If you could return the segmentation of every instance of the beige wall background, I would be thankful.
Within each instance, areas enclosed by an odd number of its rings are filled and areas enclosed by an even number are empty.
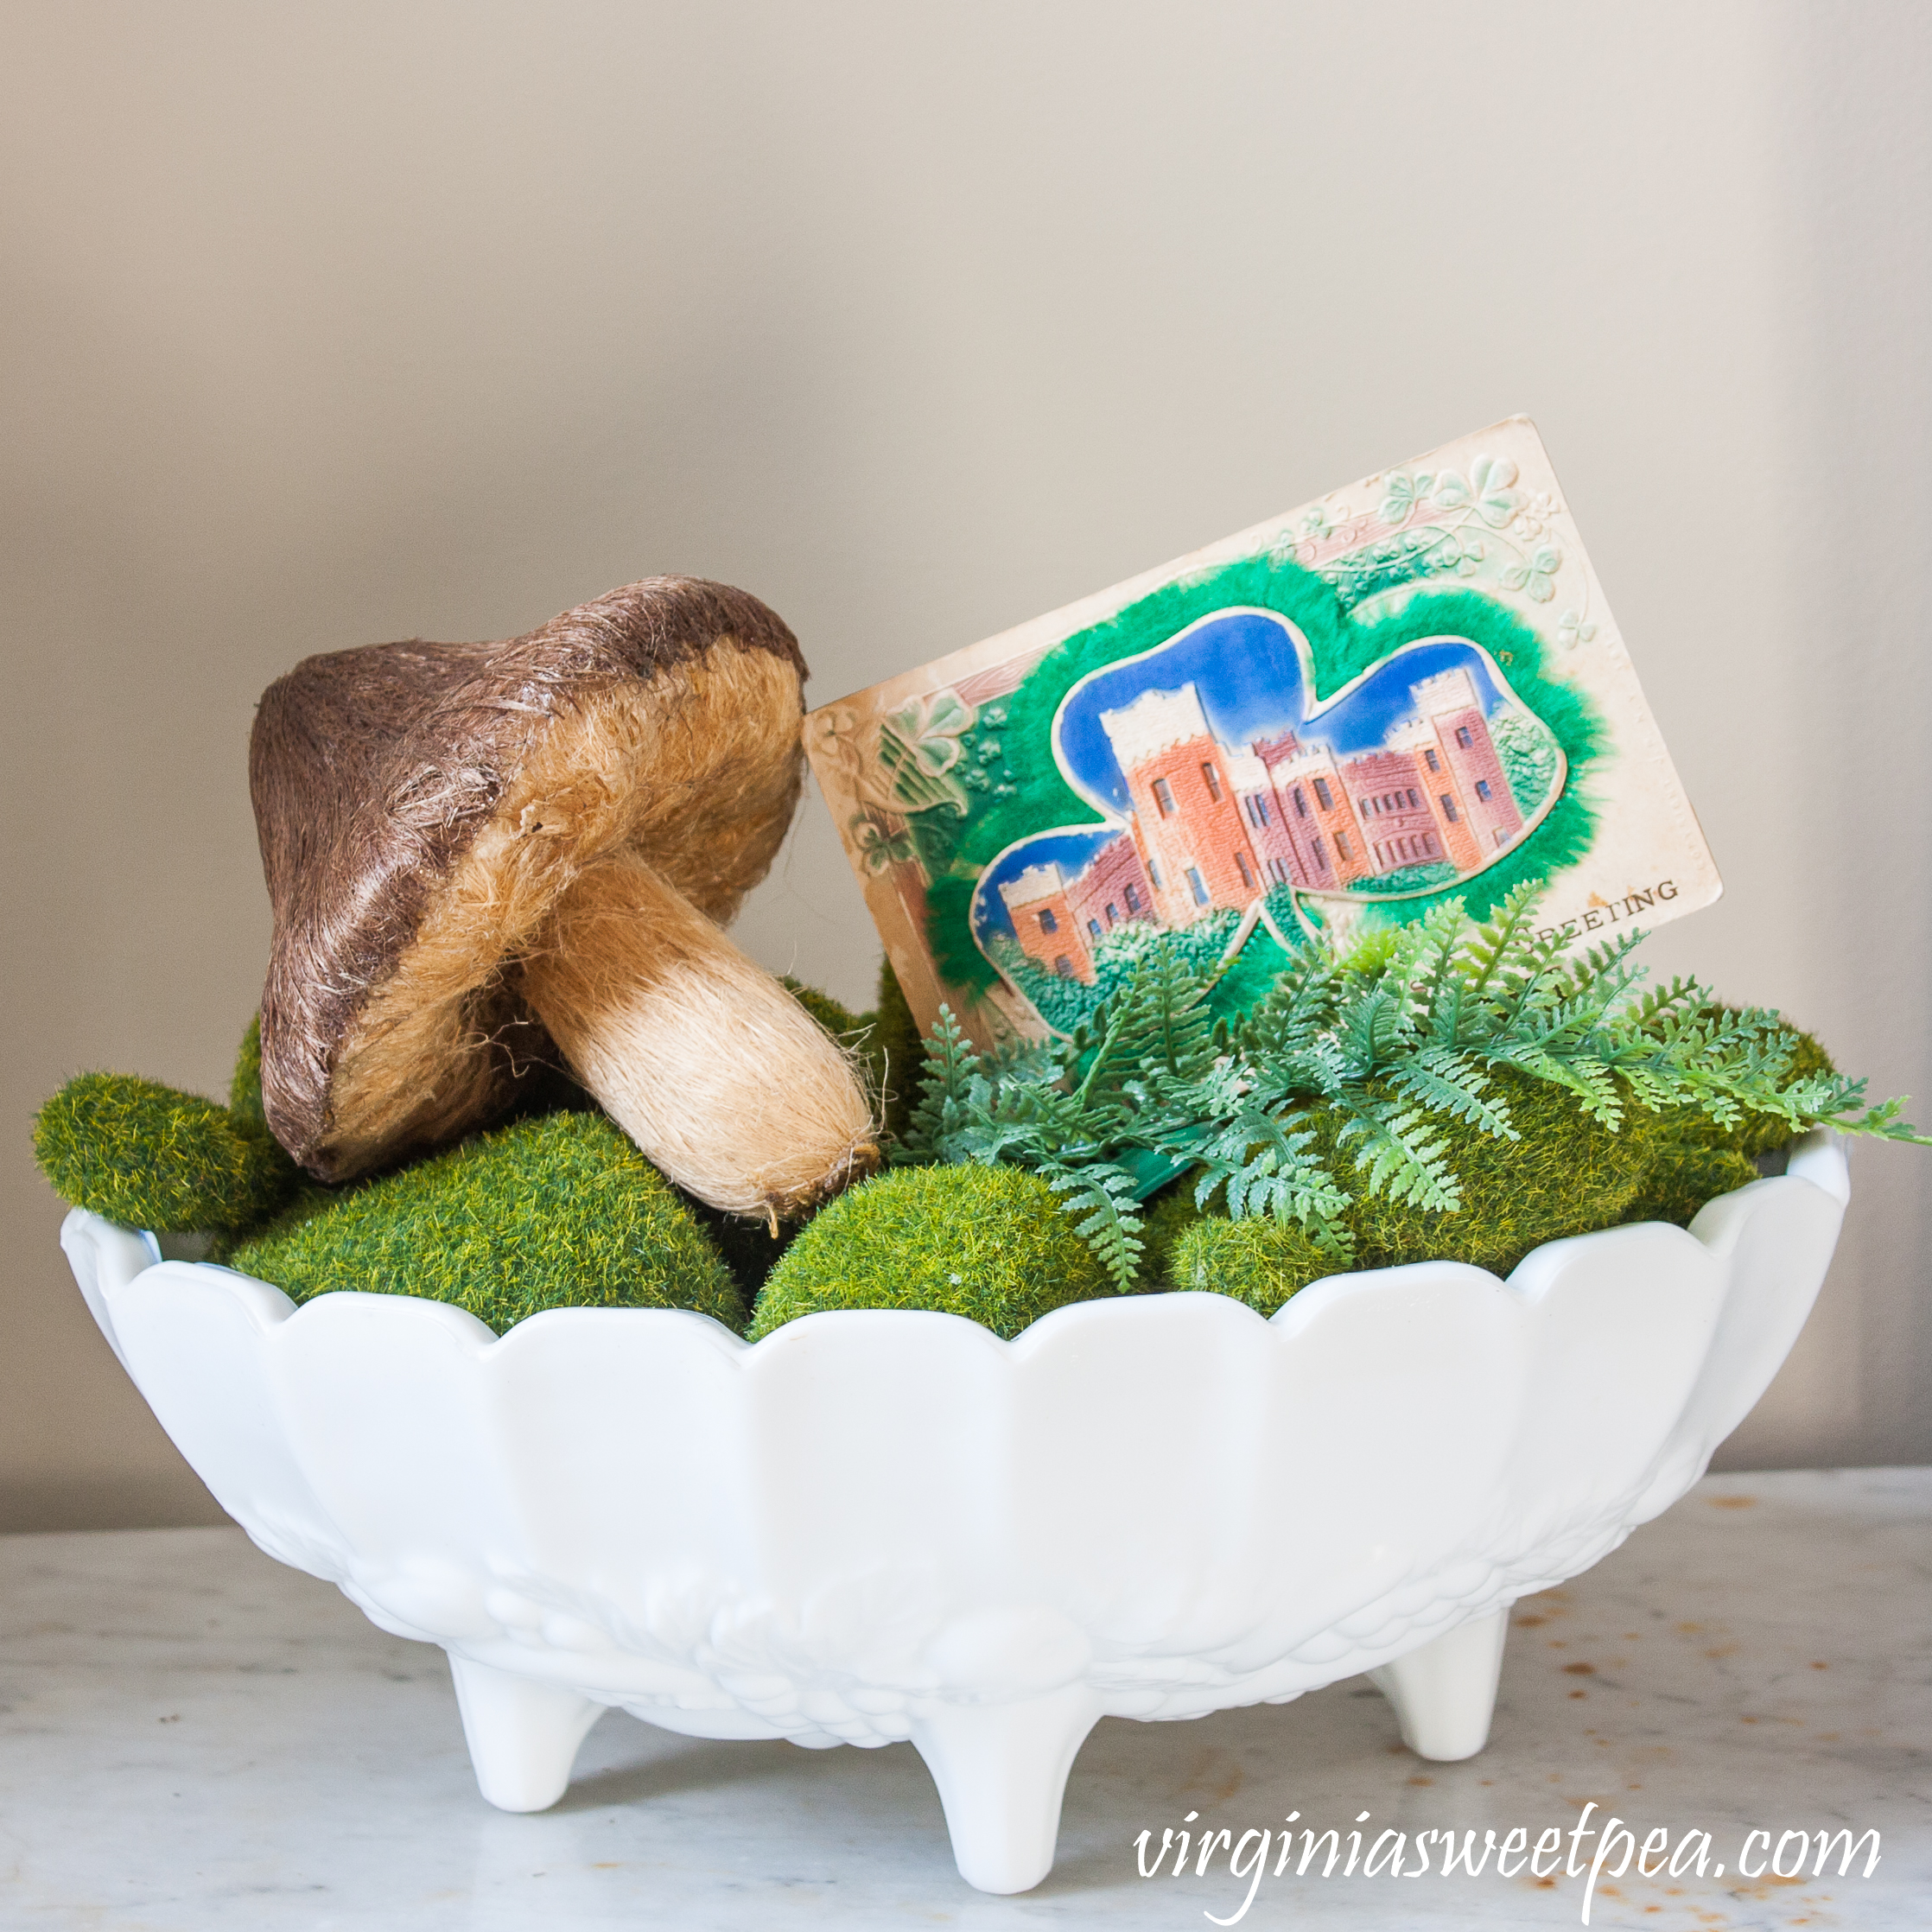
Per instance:
[[[77,0],[0,14],[0,609],[5,1052],[0,1119],[0,1528],[183,1522],[217,1516],[94,1334],[54,1245],[60,1210],[25,1153],[30,1109],[71,1071],[107,1065],[218,1091],[260,983],[268,929],[244,772],[256,694],[304,653],[399,636],[500,637],[645,572],[685,570],[745,583],[787,614],[806,645],[819,702],[966,643],[1516,410],[1539,419],[1729,887],[1723,905],[1659,935],[1653,956],[1816,1026],[1848,1065],[1929,1110],[1925,479],[1932,473],[1932,186],[1925,113],[1932,14],[1918,5],[111,5]],[[1725,1452],[1731,1466],[1932,1460],[1932,1160],[1886,1147],[1859,1152],[1852,1221],[1816,1315],[1776,1388]],[[865,1004],[878,948],[817,798],[740,928],[757,956]]]

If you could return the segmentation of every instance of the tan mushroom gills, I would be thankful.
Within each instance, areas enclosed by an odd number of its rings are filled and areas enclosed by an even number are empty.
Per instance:
[[[678,1185],[719,1210],[772,1223],[803,1211],[871,1173],[880,1162],[873,1111],[848,1058],[779,982],[734,947],[718,927],[653,870],[627,856],[599,862],[573,882],[555,908],[545,944],[523,962],[523,993],[579,1078],[654,1165]]]

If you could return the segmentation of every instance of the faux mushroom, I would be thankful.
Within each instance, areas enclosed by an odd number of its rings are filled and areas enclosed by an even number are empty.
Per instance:
[[[261,1020],[263,1090],[270,1126],[298,1162],[321,1179],[347,1179],[446,1141],[503,1115],[555,1044],[576,1075],[663,1173],[715,1208],[775,1221],[836,1192],[877,1164],[871,1109],[845,1055],[774,979],[734,949],[720,929],[775,856],[800,792],[803,658],[787,626],[749,594],[698,580],[663,576],[624,587],[504,643],[382,645],[309,658],[264,694],[251,742],[251,782],[275,925]]]

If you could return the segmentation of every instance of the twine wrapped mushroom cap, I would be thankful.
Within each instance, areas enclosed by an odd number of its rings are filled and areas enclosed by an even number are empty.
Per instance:
[[[772,978],[733,948],[719,930],[773,860],[799,797],[803,660],[790,629],[749,594],[698,580],[661,576],[622,588],[504,643],[379,645],[308,658],[264,694],[251,743],[251,781],[275,925],[263,1010],[263,1088],[271,1129],[308,1172],[334,1181],[388,1166],[499,1118],[555,1050],[663,1171],[715,1207],[769,1219],[833,1192],[876,1164],[870,1106],[845,1056]]]

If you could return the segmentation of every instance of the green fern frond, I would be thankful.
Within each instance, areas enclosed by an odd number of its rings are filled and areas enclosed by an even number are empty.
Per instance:
[[[944,1159],[943,1144],[963,1124],[970,1084],[976,1076],[984,1078],[977,1050],[964,1035],[950,1007],[942,1004],[936,1026],[928,1036],[918,1102],[913,1110],[903,1146],[905,1156],[912,1160]]]
[[[1625,1023],[1634,1030],[1648,1032],[1681,1017],[1687,1011],[1694,1012],[1713,1005],[1713,995],[1698,981],[1679,976],[1666,985],[1646,991],[1625,1008]]]
[[[1348,1205],[1348,1198],[1318,1158],[1308,1151],[1317,1140],[1306,1111],[1274,1115],[1249,1102],[1217,1134],[1195,1149],[1197,1179],[1194,1192],[1197,1205],[1204,1206],[1217,1188],[1223,1189],[1227,1211],[1231,1218],[1268,1216],[1283,1223],[1299,1222],[1327,1251],[1344,1259],[1351,1243],[1339,1219]]]
[[[1447,900],[1431,910],[1416,929],[1420,937],[1408,972],[1416,994],[1420,1013],[1433,1028],[1437,1012],[1453,991],[1458,996],[1453,1003],[1459,1011],[1460,981],[1458,970],[1458,954],[1468,924],[1464,901],[1459,898]]]
[[[1620,1127],[1624,1115],[1622,1101],[1611,1070],[1600,1062],[1580,1055],[1567,1055],[1549,1052],[1536,1039],[1494,1044],[1484,1056],[1491,1065],[1512,1067],[1541,1080],[1569,1089],[1586,1114],[1614,1132]]]
[[[1067,1197],[1061,1202],[1061,1212],[1085,1217],[1076,1223],[1075,1231],[1103,1265],[1119,1293],[1132,1293],[1141,1268],[1144,1229],[1129,1177],[1115,1168],[1099,1166],[1080,1170],[1049,1167],[1042,1170],[1051,1189]]]
[[[1402,943],[1401,928],[1374,928],[1357,938],[1346,952],[1337,956],[1337,969],[1344,975],[1368,978],[1379,977],[1390,963]]]
[[[1866,1083],[1862,1079],[1845,1084],[1851,1091],[1841,1102],[1835,1098],[1810,1110],[1817,1118],[1843,1133],[1871,1136],[1922,1146],[1932,1146],[1932,1137],[1922,1134],[1900,1117],[1905,1098],[1890,1099],[1870,1107],[1863,1115],[1854,1117],[1849,1110],[1861,1101]]]
[[[1355,1154],[1356,1167],[1366,1176],[1366,1192],[1428,1211],[1453,1211],[1460,1205],[1459,1185],[1447,1164],[1446,1149],[1420,1108],[1344,1097],[1349,1116],[1340,1130],[1339,1141],[1360,1141]]]
[[[1337,970],[1331,956],[1325,950],[1311,946],[1300,952],[1246,1018],[1230,1030],[1224,1044],[1242,1055],[1264,1061],[1293,1062],[1306,1053],[1331,1020]]]
[[[1477,927],[1464,942],[1459,958],[1466,1004],[1473,1007],[1490,999],[1523,971],[1530,949],[1535,944],[1533,918],[1543,889],[1540,881],[1524,881],[1507,893],[1490,920]]]
[[[1152,1065],[1178,1077],[1185,1077],[1213,1058],[1213,1022],[1205,1007],[1214,976],[1197,969],[1173,948],[1154,946],[1142,955],[1109,1016],[1077,1093],[1083,1104],[1094,1105],[1120,1092],[1134,1076]]]
[[[1371,1079],[1406,1042],[1410,1016],[1400,990],[1379,980],[1352,998],[1338,1016],[1337,1039],[1345,1057],[1350,1077],[1359,1080]]]
[[[1606,1008],[1643,975],[1643,968],[1624,970],[1623,963],[1648,937],[1642,930],[1632,929],[1587,950],[1560,968],[1551,977],[1555,997],[1563,1000],[1595,999]]]
[[[1413,1055],[1389,1077],[1392,1088],[1423,1106],[1464,1121],[1498,1137],[1514,1140],[1520,1136],[1510,1123],[1506,1103],[1488,1095],[1488,1082],[1481,1066],[1464,1053],[1442,1046],[1431,1045]]]

